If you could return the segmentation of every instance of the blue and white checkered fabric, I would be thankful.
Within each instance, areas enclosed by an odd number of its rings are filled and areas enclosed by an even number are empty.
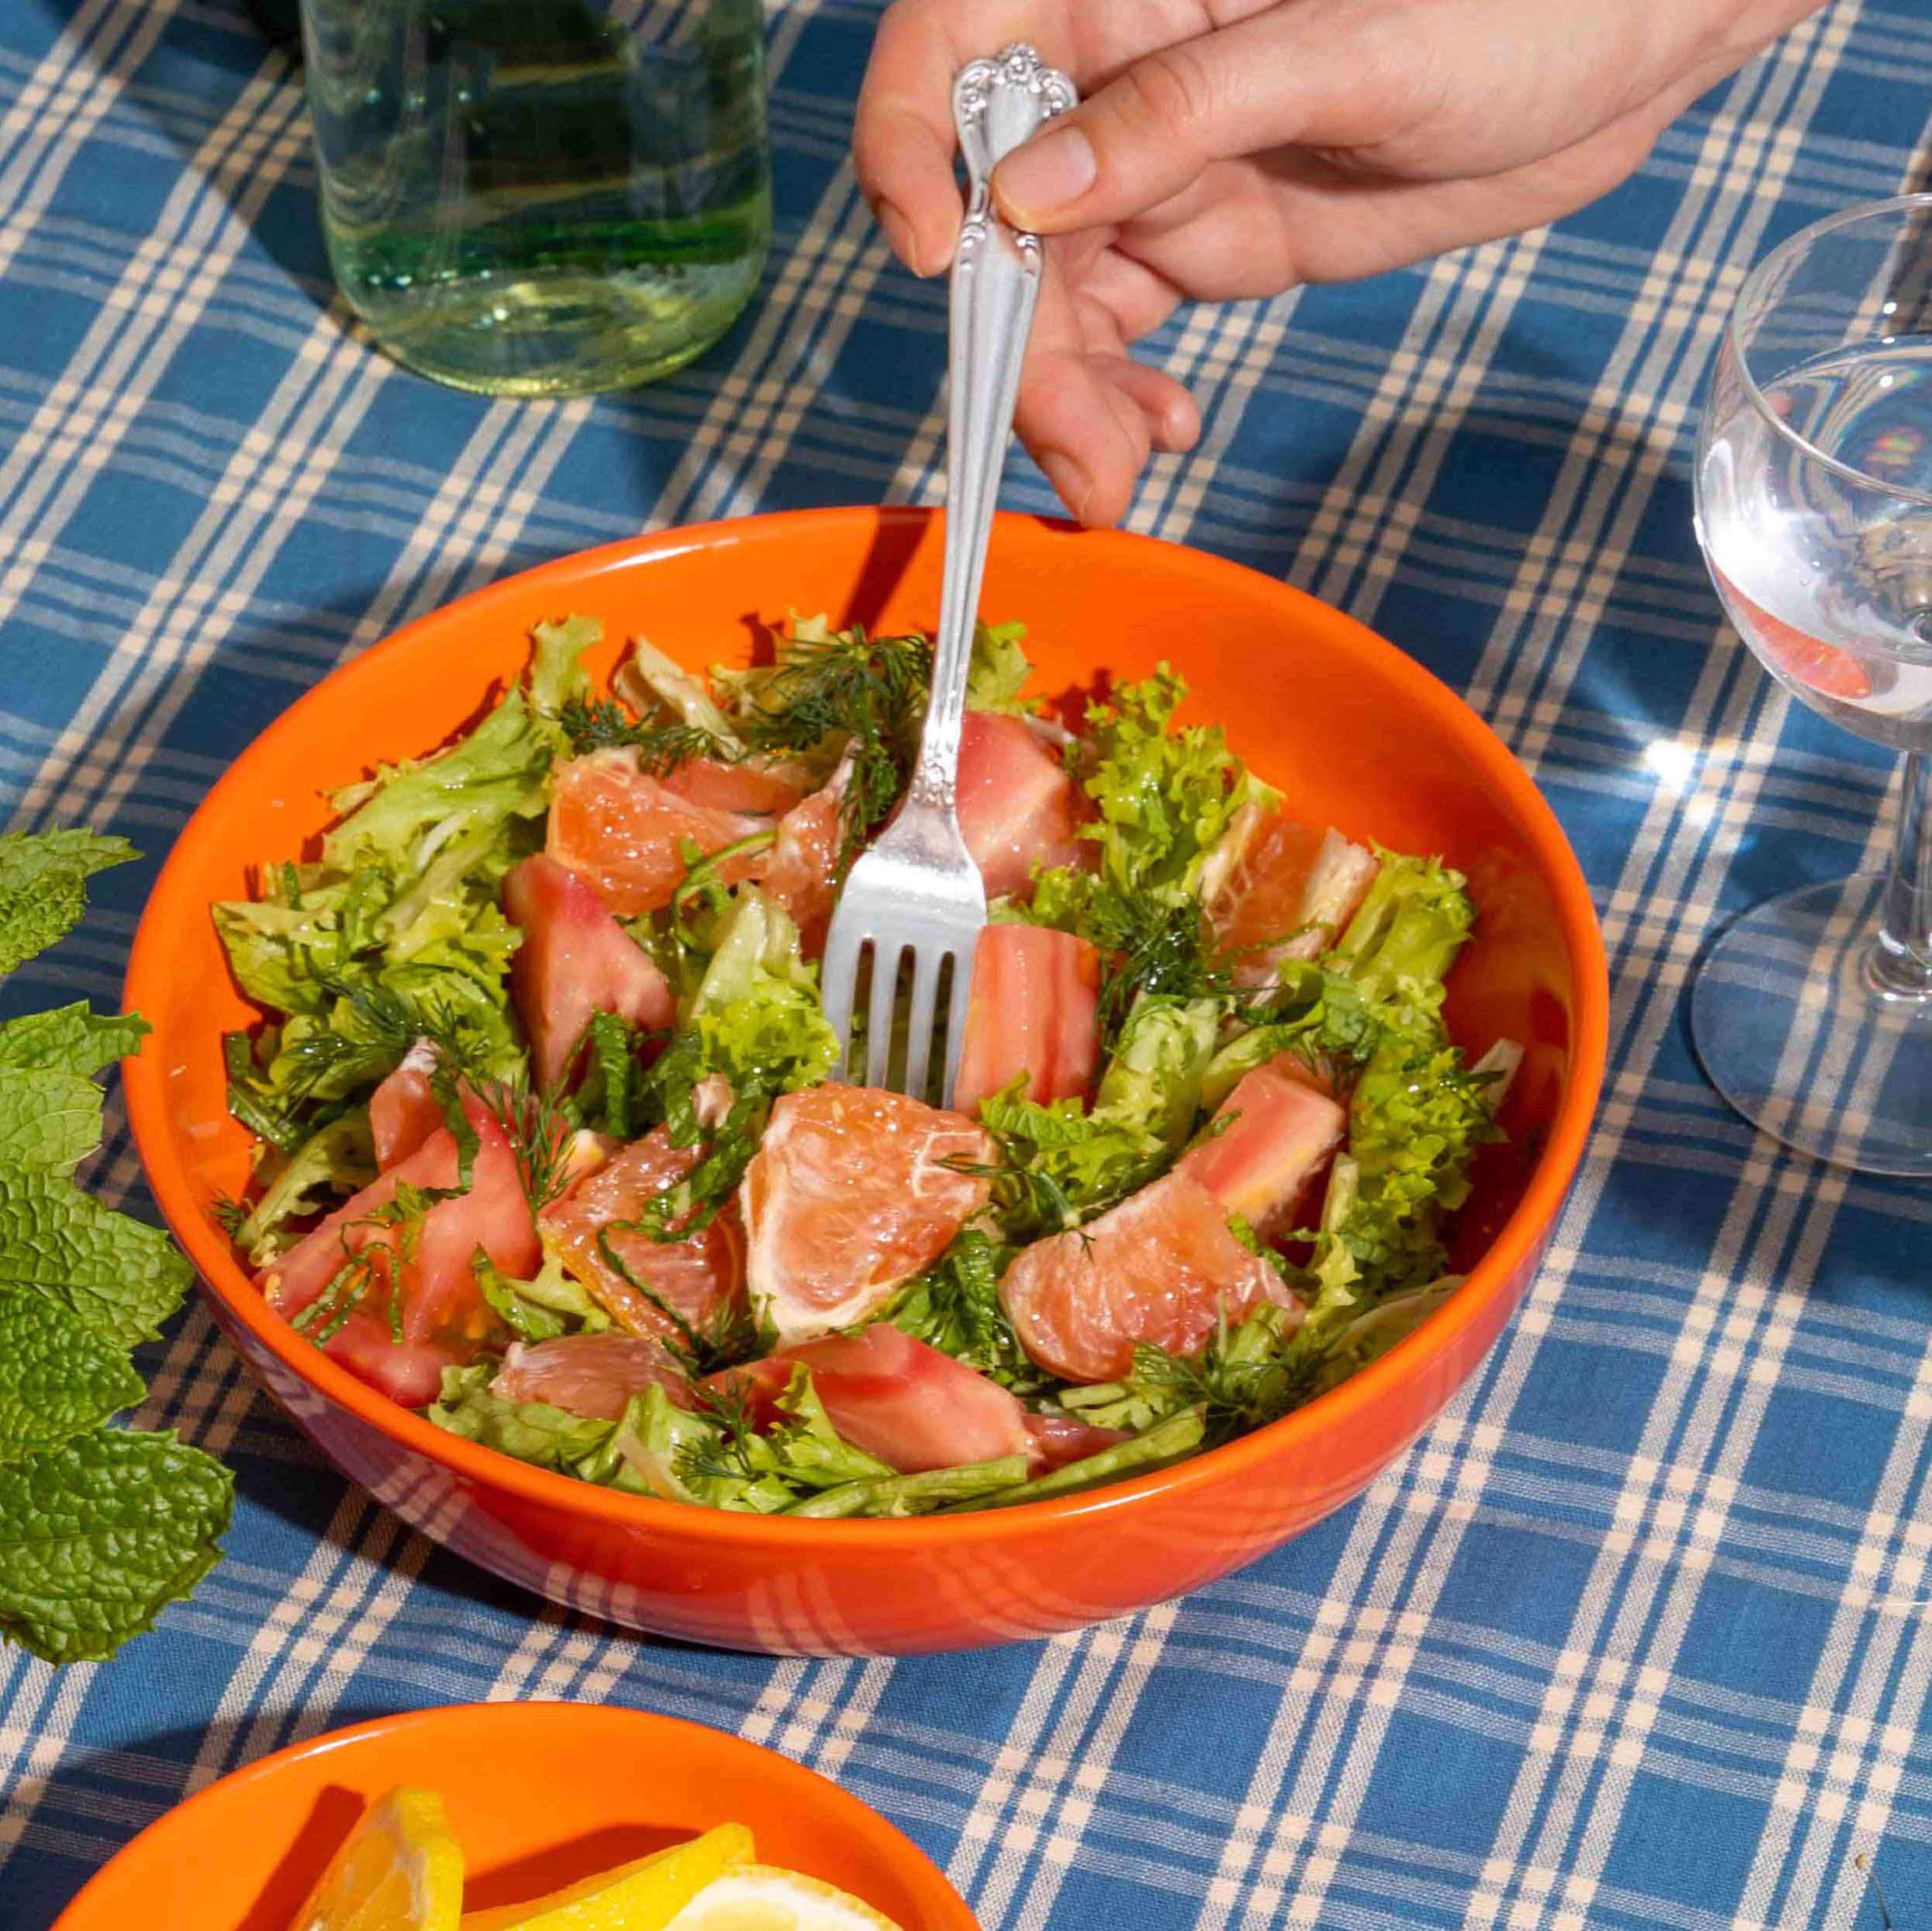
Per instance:
[[[251,1388],[198,1309],[154,1353],[147,1423],[174,1423],[237,1468],[241,1499],[225,1566],[116,1664],[55,1674],[9,1652],[0,1665],[0,1926],[40,1931],[96,1863],[184,1794],[275,1746],[369,1715],[451,1700],[561,1695],[670,1710],[757,1737],[833,1776],[906,1827],[994,1927],[1673,1927],[1875,1926],[1860,1854],[1873,1857],[1902,1926],[1931,1926],[1932,1189],[1862,1181],[1782,1154],[1729,1114],[1698,1074],[1683,1027],[1686,979],[1712,926],[1782,887],[1878,860],[1889,764],[1787,701],[1722,624],[1691,537],[1688,463],[1698,397],[1727,299],[1766,247],[1819,214],[1916,182],[1932,84],[1927,0],[1840,0],[1673,127],[1635,181],[1560,227],[1367,283],[1182,317],[1154,351],[1206,405],[1201,448],[1154,465],[1132,524],[1236,557],[1345,606],[1463,688],[1530,767],[1562,816],[1596,889],[1613,960],[1612,1068],[1599,1127],[1544,1271],[1518,1322],[1444,1421],[1356,1504],[1272,1559],[1193,1597],[1087,1635],[951,1659],[775,1662],[634,1640],[537,1604],[437,1552],[326,1469]],[[630,398],[554,407],[493,403],[432,388],[372,355],[330,305],[299,88],[233,0],[5,0],[0,17],[0,818],[111,826],[150,855],[102,881],[99,913],[9,995],[116,997],[134,918],[156,861],[226,762],[303,688],[397,624],[508,570],[639,529],[784,505],[932,496],[943,421],[930,407],[943,348],[943,292],[889,265],[843,157],[874,5],[795,0],[771,17],[779,243],[760,303],[702,365]],[[117,1120],[101,1181],[140,1203],[140,1177]],[[1047,509],[1039,476],[1016,463],[1006,500]]]

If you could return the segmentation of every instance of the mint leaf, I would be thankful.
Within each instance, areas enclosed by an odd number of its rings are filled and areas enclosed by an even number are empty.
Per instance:
[[[23,1069],[0,1066],[0,1171],[16,1166],[65,1175],[101,1142],[102,1094],[90,1079],[57,1068]]]
[[[216,1539],[227,1527],[232,1510],[232,1477],[214,1460],[168,1434],[103,1429],[78,1435],[55,1451],[0,1470],[0,1633],[54,1664],[107,1659],[126,1639],[149,1628],[162,1607],[189,1594],[220,1558]]]
[[[33,834],[19,832],[0,835],[0,978],[8,974],[62,937],[77,923],[86,908],[85,879],[96,871],[140,856],[125,839],[78,829],[61,829]]]
[[[139,1016],[95,1015],[85,1001],[0,1023],[0,1068],[60,1070],[80,1075],[94,1075],[119,1059],[137,1054],[150,1026]]]
[[[56,1175],[21,1171],[0,1160],[0,1288],[33,1289],[68,1307],[97,1333],[127,1348],[157,1334],[159,1323],[178,1305],[192,1279],[192,1269],[161,1230],[115,1213]]]
[[[124,1348],[97,1334],[70,1308],[30,1289],[0,1286],[0,1465],[49,1450],[140,1401],[146,1390]]]

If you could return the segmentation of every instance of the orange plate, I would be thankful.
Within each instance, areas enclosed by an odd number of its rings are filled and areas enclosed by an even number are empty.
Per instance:
[[[760,1860],[817,1876],[867,1902],[908,1931],[976,1931],[974,1915],[924,1853],[875,1812],[815,1773],[742,1739],[679,1719],[596,1705],[535,1702],[460,1706],[398,1715],[330,1733],[269,1756],[215,1783],[144,1830],[93,1877],[54,1925],[63,1931],[287,1931],[297,1909],[368,1801],[404,1782],[438,1791],[466,1855],[469,1908],[523,1902],[733,1820],[751,1827]]]
[[[533,623],[579,611],[601,619],[607,638],[590,668],[607,672],[625,638],[639,632],[690,666],[745,658],[757,623],[819,611],[878,628],[930,626],[942,559],[940,521],[916,509],[798,511],[668,533],[563,559],[462,598],[362,655],[296,704],[240,757],[182,832],[137,933],[126,995],[155,1029],[126,1078],[133,1129],[163,1212],[199,1268],[214,1315],[261,1382],[341,1469],[416,1527],[485,1567],[585,1612],[697,1641],[779,1652],[905,1652],[1040,1635],[1137,1609],[1247,1563],[1349,1500],[1435,1417],[1490,1347],[1532,1277],[1584,1146],[1604,1068],[1608,999],[1605,960],[1588,890],[1555,818],[1504,746],[1460,700],[1407,657],[1337,611],[1243,567],[1158,541],[1002,517],[992,546],[982,606],[993,618],[1022,617],[1047,690],[1089,684],[1099,668],[1135,677],[1170,658],[1193,681],[1189,718],[1225,721],[1234,742],[1302,817],[1400,849],[1441,852],[1468,874],[1481,919],[1451,985],[1450,1024],[1473,1052],[1507,1035],[1529,1048],[1504,1119],[1513,1140],[1482,1161],[1454,1256],[1469,1281],[1420,1331],[1352,1381],[1272,1427],[1166,1471],[1082,1497],[947,1520],[792,1521],[684,1507],[587,1487],[444,1434],[349,1376],[267,1309],[208,1215],[210,1202],[245,1182],[248,1137],[226,1115],[220,1034],[256,1017],[230,982],[207,906],[247,893],[251,864],[297,853],[329,821],[322,794],[383,761],[421,754],[474,716],[488,683],[520,671]]]

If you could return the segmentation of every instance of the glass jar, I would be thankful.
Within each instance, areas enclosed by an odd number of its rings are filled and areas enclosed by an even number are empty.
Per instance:
[[[560,396],[625,389],[663,375],[695,356],[728,328],[756,287],[770,237],[770,204],[760,0],[300,0],[306,66],[329,259],[343,296],[396,360],[443,382],[497,395]]]

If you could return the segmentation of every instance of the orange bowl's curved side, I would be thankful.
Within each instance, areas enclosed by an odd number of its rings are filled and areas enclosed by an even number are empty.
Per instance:
[[[732,1820],[751,1827],[760,1858],[832,1882],[872,1905],[908,1931],[976,1931],[973,1914],[924,1853],[877,1812],[815,1773],[745,1739],[680,1719],[596,1705],[531,1702],[459,1706],[388,1718],[328,1734],[271,1755],[213,1784],[158,1819],[103,1867],[57,1920],[54,1931],[258,1931],[287,1926],[365,1802],[403,1782],[437,1791],[465,1853],[469,1908],[526,1901]]]
[[[207,1216],[209,1202],[246,1178],[247,1137],[226,1115],[218,1034],[255,1017],[230,984],[206,907],[246,891],[251,863],[299,851],[328,821],[321,793],[381,761],[417,755],[473,716],[485,685],[520,670],[531,623],[580,611],[604,622],[601,669],[637,633],[691,666],[742,657],[757,625],[795,609],[885,628],[930,627],[937,598],[941,524],[923,510],[793,512],[613,545],[513,577],[424,618],[344,667],[265,732],[225,775],[177,842],[137,933],[127,999],[155,1028],[126,1080],[133,1128],[162,1209],[199,1268],[216,1317],[256,1375],[332,1459],[408,1521],[482,1565],[573,1606],[679,1636],[763,1649],[848,1652],[943,1648],[1075,1627],[1190,1588],[1272,1548],[1351,1497],[1432,1420],[1492,1343],[1532,1277],[1584,1146],[1603,1070],[1608,1005],[1605,963],[1589,893],[1555,818],[1503,746],[1461,701],[1414,663],[1337,611],[1238,566],[1151,540],[1002,517],[992,548],[982,607],[1030,621],[1029,649],[1051,691],[1086,687],[1099,668],[1136,677],[1171,658],[1193,683],[1189,719],[1215,721],[1299,814],[1402,850],[1439,850],[1469,874],[1481,920],[1451,985],[1451,1026],[1476,1051],[1505,1035],[1528,1047],[1504,1119],[1513,1142],[1481,1161],[1454,1256],[1470,1279],[1424,1327],[1360,1375],[1278,1424],[1173,1469],[1089,1496],[985,1514],[902,1522],[794,1522],[694,1510],[585,1487],[450,1437],[350,1377],[266,1308]]]

